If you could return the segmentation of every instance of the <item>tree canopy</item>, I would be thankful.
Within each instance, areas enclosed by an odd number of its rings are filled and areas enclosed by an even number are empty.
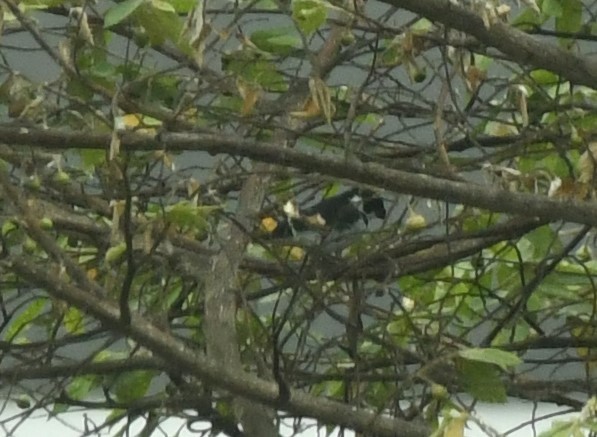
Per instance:
[[[144,423],[140,436],[160,435],[162,422],[178,416],[190,431],[235,436],[280,436],[282,420],[292,418],[297,436],[311,418],[329,432],[340,427],[368,436],[461,436],[474,423],[488,436],[499,435],[475,411],[479,402],[504,403],[511,397],[556,403],[578,413],[572,420],[556,422],[548,435],[577,435],[595,429],[594,368],[597,330],[595,161],[597,157],[597,3],[593,0],[461,0],[235,0],[126,0],[122,1],[0,0],[0,193],[1,205],[0,374],[6,399],[21,408],[20,418],[0,418],[0,425],[10,436],[28,416],[43,410],[50,418],[72,410],[106,409],[106,423],[81,425],[81,435],[127,435],[131,423]]]

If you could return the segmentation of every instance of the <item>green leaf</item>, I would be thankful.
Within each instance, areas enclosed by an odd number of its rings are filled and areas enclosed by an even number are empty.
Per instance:
[[[195,6],[197,2],[196,0],[168,0],[178,14],[184,14],[190,12]]]
[[[379,126],[383,122],[384,118],[381,114],[375,113],[366,113],[355,116],[355,120],[361,124],[367,125],[375,127]]]
[[[89,74],[98,79],[104,79],[113,80],[115,74],[116,74],[117,70],[111,63],[106,60],[101,60],[94,63],[89,69]]]
[[[147,391],[152,380],[156,373],[155,371],[140,370],[136,371],[126,372],[119,375],[113,388],[118,401],[123,402],[131,402],[144,396]]]
[[[84,333],[84,317],[82,312],[76,307],[70,306],[66,312],[63,321],[65,328],[69,333],[74,334]]]
[[[567,0],[562,3],[562,13],[560,16],[556,17],[555,24],[556,31],[574,33],[580,31],[582,23],[582,4],[580,0]],[[572,40],[569,38],[560,38],[560,43],[567,44]]]
[[[32,322],[38,317],[46,305],[46,299],[42,298],[35,298],[26,307],[13,321],[5,332],[4,339],[11,341],[20,333]]]
[[[64,6],[64,0],[25,0],[18,3],[23,5],[25,11],[32,10],[39,10],[49,8],[49,7]]]
[[[274,64],[265,59],[257,53],[246,50],[242,50],[227,54],[222,57],[222,69],[237,74],[248,82],[261,85],[265,90],[274,91],[285,91],[287,87],[284,77],[277,70]]]
[[[294,0],[292,4],[292,17],[297,23],[299,27],[305,34],[310,35],[321,27],[325,22],[327,18],[327,10],[323,2],[316,0]]]
[[[532,8],[528,7],[523,10],[512,22],[512,25],[524,30],[534,28],[543,24],[547,20],[547,16],[543,14],[540,15],[535,12]]]
[[[31,400],[28,396],[24,394],[14,399],[17,407],[20,409],[27,409],[31,407]]]
[[[475,60],[475,66],[482,70],[486,70],[490,68],[490,66],[494,63],[494,59],[488,56],[480,55],[481,54],[476,54],[474,58]]]
[[[479,400],[485,402],[502,403],[506,402],[507,398],[505,388],[500,378],[497,368],[492,364],[464,360],[460,360],[457,365],[460,381],[466,391]]]
[[[50,413],[49,417],[54,417],[65,412],[69,410],[69,405],[61,403],[55,403]]]
[[[165,301],[163,304],[165,309],[166,308],[170,308],[173,303],[178,299],[181,294],[182,290],[182,285],[179,283],[168,288]]]
[[[106,252],[105,257],[105,261],[109,263],[113,263],[117,261],[123,256],[126,251],[127,247],[126,248],[126,243],[122,242],[114,246],[110,247]]]
[[[547,256],[550,250],[559,250],[561,246],[552,227],[547,225],[538,228],[528,233],[524,238],[526,240],[530,243],[533,249],[530,259],[535,259]],[[523,259],[527,259],[524,256]]]
[[[557,17],[561,17],[563,13],[563,9],[560,0],[544,0],[541,6],[541,11],[542,9],[543,14],[550,16]],[[566,2],[567,0],[563,0]]]
[[[267,259],[269,254],[269,252],[262,246],[258,244],[249,243],[247,246],[246,250],[246,254],[248,257],[260,259]]]
[[[75,79],[69,80],[66,88],[66,92],[70,95],[81,98],[85,101],[90,101],[93,97],[93,92],[79,80]],[[80,67],[80,70],[88,70],[88,67]]]
[[[125,352],[118,352],[107,350],[103,350],[96,353],[93,359],[93,362],[105,362],[111,360],[117,360],[126,358],[127,356]]]
[[[573,436],[572,432],[574,425],[574,423],[570,421],[554,421],[550,429],[541,433],[538,437],[569,437]]]
[[[99,378],[94,375],[84,375],[76,377],[70,382],[66,388],[66,392],[68,396],[76,400],[80,400],[84,398],[91,390],[98,386],[99,382]]]
[[[167,105],[173,105],[176,100],[179,96],[180,90],[180,80],[174,76],[165,74],[147,79],[139,80],[131,83],[130,92],[138,98],[142,98],[152,102]],[[144,114],[142,118],[144,126],[160,126],[160,121]]]
[[[149,5],[138,10],[135,16],[136,20],[145,30],[147,36],[152,45],[158,45],[164,43],[167,39],[181,48],[182,39],[180,37],[182,29],[182,21],[175,12],[165,10]]]
[[[206,217],[211,213],[219,209],[219,206],[198,206],[188,201],[183,201],[167,207],[165,216],[167,220],[174,224],[183,228],[192,228],[202,230],[207,227]]]
[[[343,381],[332,381],[323,383],[324,389],[324,393],[328,396],[332,398],[340,398],[345,392],[345,385]]]
[[[122,409],[113,409],[109,415],[105,418],[104,424],[111,424],[116,423],[121,419],[127,416],[130,413],[126,410]],[[121,429],[121,433],[119,433],[122,437],[122,431]],[[118,435],[113,436],[118,437]]]
[[[123,21],[139,8],[146,0],[126,0],[108,9],[104,17],[104,28],[109,28]]]
[[[542,85],[553,85],[559,83],[560,79],[559,76],[548,70],[541,69],[537,69],[530,72],[530,76],[537,84]]]
[[[161,11],[172,13],[176,13],[176,10],[173,5],[166,1],[160,0],[151,0],[151,5],[152,7]]]
[[[423,35],[429,32],[433,27],[433,22],[432,22],[425,18],[422,18],[415,22],[410,28],[410,30],[414,33],[418,35]]]
[[[491,348],[470,348],[459,351],[458,355],[465,360],[481,362],[490,364],[494,364],[507,371],[509,367],[514,367],[522,363],[521,359],[513,353]]]
[[[6,237],[10,234],[19,230],[19,226],[18,225],[15,221],[11,220],[5,220],[2,225],[1,228],[1,233],[2,237]]]
[[[297,34],[293,34],[293,29],[289,28],[273,28],[275,29],[260,30],[253,33],[250,38],[253,43],[261,50],[272,53],[283,55],[287,55],[301,46],[301,41]]]
[[[397,37],[391,40],[386,41],[386,47],[381,56],[380,60],[382,65],[387,66],[394,66],[399,65],[402,63],[404,55],[400,40],[401,39]]]
[[[104,164],[106,160],[106,151],[103,150],[85,149],[83,150],[78,150],[79,156],[80,156],[83,167],[86,171],[91,171],[95,169],[95,167]]]

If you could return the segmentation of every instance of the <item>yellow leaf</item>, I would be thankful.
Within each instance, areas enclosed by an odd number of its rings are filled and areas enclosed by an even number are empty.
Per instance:
[[[260,228],[264,231],[270,233],[274,231],[278,226],[278,223],[274,218],[270,217],[266,217],[261,220]]]
[[[165,167],[166,167],[172,171],[176,170],[175,169],[175,165],[171,155],[166,152],[165,150],[154,151],[154,156],[156,160],[161,160]]]
[[[198,66],[201,66],[203,62],[203,56],[205,48],[205,43],[207,38],[211,32],[211,26],[205,21],[205,1],[201,0],[197,2],[197,7],[189,12],[181,33],[181,39],[186,39],[193,50],[193,57]]]
[[[95,45],[93,35],[90,28],[87,15],[81,7],[71,8],[71,13],[78,19],[79,29],[79,37],[93,47]]]
[[[325,83],[321,78],[317,77],[313,77],[309,79],[309,86],[311,94],[311,98],[316,104],[319,109],[324,116],[328,124],[331,124],[331,120],[334,112],[335,112],[335,108],[331,101],[331,96],[329,89]]]
[[[526,87],[522,85],[518,85],[516,88],[518,108],[521,115],[522,121],[523,126],[528,126],[529,122],[528,111],[528,107],[527,100],[529,95]]]
[[[130,114],[126,114],[121,117],[121,121],[123,126],[127,129],[131,129],[137,127],[141,124],[141,120],[139,114],[132,113]]]
[[[116,122],[118,126],[127,130],[136,130],[140,132],[143,130],[137,128],[153,128],[158,127],[162,125],[161,121],[145,115],[138,113],[130,113],[121,116],[117,118]],[[155,129],[144,129],[146,132],[155,131]]]
[[[467,417],[465,413],[460,416],[448,419],[449,421],[444,429],[443,437],[464,437],[464,428],[466,423]]]
[[[236,82],[237,88],[243,100],[243,104],[241,110],[241,115],[244,116],[250,115],[252,113],[255,106],[261,96],[261,91],[260,87],[248,83],[244,81],[239,77]]]
[[[292,247],[287,247],[289,259],[295,261],[300,261],[304,259],[305,253],[304,249],[300,247],[294,246],[290,246]]]
[[[120,220],[125,208],[125,200],[112,200],[110,203],[110,207],[112,207],[112,212],[111,235],[111,240],[114,244],[119,241],[121,236],[120,233]]]
[[[590,143],[588,149],[581,156],[578,163],[578,182],[588,184],[593,184],[594,180],[595,167],[595,163],[597,159],[597,142]]]
[[[112,132],[110,145],[109,152],[109,160],[112,161],[119,155],[121,142],[118,133],[116,129],[115,128]]]
[[[154,242],[152,228],[151,226],[146,226],[143,233],[143,248],[146,254],[150,254],[154,246]]]
[[[486,71],[479,68],[474,65],[471,65],[466,68],[466,82],[470,92],[476,91],[480,84],[485,80],[487,76]]]
[[[497,16],[506,21],[508,21],[508,16],[511,11],[512,8],[508,5],[504,4],[501,4],[496,7],[495,13],[496,11]],[[529,1],[533,1],[535,0],[531,0]]]
[[[200,183],[196,179],[191,177],[191,178],[187,180],[186,185],[187,190],[187,194],[193,201],[196,205],[198,202],[198,197],[200,190]]]
[[[589,194],[590,188],[589,184],[585,182],[578,182],[570,178],[562,179],[557,177],[551,181],[548,193],[548,197],[562,199],[574,199],[583,200],[587,198]]]
[[[500,122],[495,121],[491,121],[486,124],[485,133],[495,136],[503,136],[516,135],[518,132],[517,128],[512,124],[508,124]]]
[[[423,215],[419,214],[409,207],[408,217],[405,223],[406,230],[412,231],[421,229],[427,226],[427,223],[425,218]]]
[[[303,118],[303,119],[316,117],[320,115],[321,111],[316,101],[309,97],[303,106],[302,111],[297,111],[291,112],[291,116],[298,118]]]
[[[431,386],[431,393],[434,399],[445,399],[449,397],[449,393],[446,387],[442,385],[435,383],[434,382]]]
[[[93,281],[94,280],[96,279],[98,274],[98,270],[95,268],[91,268],[87,270],[86,275],[88,279]]]

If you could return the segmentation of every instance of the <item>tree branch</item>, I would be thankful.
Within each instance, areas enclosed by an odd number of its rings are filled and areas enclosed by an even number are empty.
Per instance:
[[[139,370],[157,370],[164,371],[175,365],[169,365],[167,361],[162,360],[151,357],[133,357],[121,360],[114,360],[99,362],[84,363],[76,362],[72,364],[45,365],[37,366],[23,366],[21,365],[0,369],[0,380],[9,380],[12,382],[27,380],[67,377],[71,377],[79,375],[102,375],[119,374],[123,372]]]
[[[258,142],[220,133],[180,133],[164,132],[159,137],[130,133],[122,136],[122,148],[128,150],[161,150],[178,151],[201,150],[213,154],[233,154],[263,162],[272,163],[374,186],[399,193],[412,195],[481,208],[492,211],[535,217],[550,221],[560,220],[597,226],[597,205],[593,202],[564,201],[527,193],[517,193],[473,183],[464,183],[393,169],[374,163],[349,162],[330,156],[307,153],[270,143]],[[17,128],[0,126],[0,137],[5,143],[35,146],[51,150],[63,150],[69,148],[92,149],[106,149],[110,143],[110,134],[88,134],[55,130],[34,130],[25,132]]]
[[[190,349],[171,335],[136,314],[132,314],[130,324],[126,327],[121,326],[119,308],[114,302],[85,291],[71,284],[65,283],[48,273],[47,265],[41,268],[20,257],[12,261],[9,267],[32,284],[43,288],[54,297],[61,299],[87,312],[114,330],[122,332],[124,329],[130,337],[153,352],[156,356],[176,364],[179,370],[194,376],[208,384],[227,390],[236,395],[278,408],[278,386],[241,370],[233,370],[219,363],[208,360],[203,354]],[[379,436],[398,437],[421,437],[429,435],[429,430],[422,426],[398,419],[392,419],[377,413],[356,409],[356,407],[329,400],[314,397],[296,390],[290,390],[290,398],[284,405],[284,409],[298,416],[314,417],[323,422],[343,426],[360,431],[374,433]]]
[[[254,142],[224,135],[206,134],[165,133],[160,137],[164,147],[168,150],[193,148],[211,153],[228,153],[247,157],[256,160],[278,164],[324,175],[379,187],[399,193],[414,195],[454,203],[483,208],[490,211],[501,212],[540,218],[548,221],[562,220],[593,225],[597,225],[597,205],[592,202],[562,201],[549,198],[545,196],[523,193],[515,193],[478,184],[457,182],[409,172],[391,169],[378,164],[341,160],[330,156],[316,155],[282,147],[272,144]]]
[[[552,71],[558,74],[572,82],[593,88],[597,88],[597,60],[581,55],[576,55],[557,46],[537,39],[519,30],[501,22],[494,23],[491,27],[486,28],[481,18],[473,12],[454,4],[449,0],[381,0],[382,2],[398,8],[402,8],[423,16],[432,21],[438,22],[476,37],[479,41],[488,46],[496,48],[518,63]]]

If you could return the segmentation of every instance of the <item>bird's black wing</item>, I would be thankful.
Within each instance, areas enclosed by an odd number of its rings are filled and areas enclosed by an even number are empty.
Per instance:
[[[362,218],[362,214],[359,208],[358,203],[353,200],[355,196],[359,196],[359,189],[353,189],[342,193],[322,200],[315,205],[303,211],[303,215],[307,217],[314,217],[318,215],[322,218],[321,224],[327,227],[340,230],[346,229],[350,227],[360,219]]]

